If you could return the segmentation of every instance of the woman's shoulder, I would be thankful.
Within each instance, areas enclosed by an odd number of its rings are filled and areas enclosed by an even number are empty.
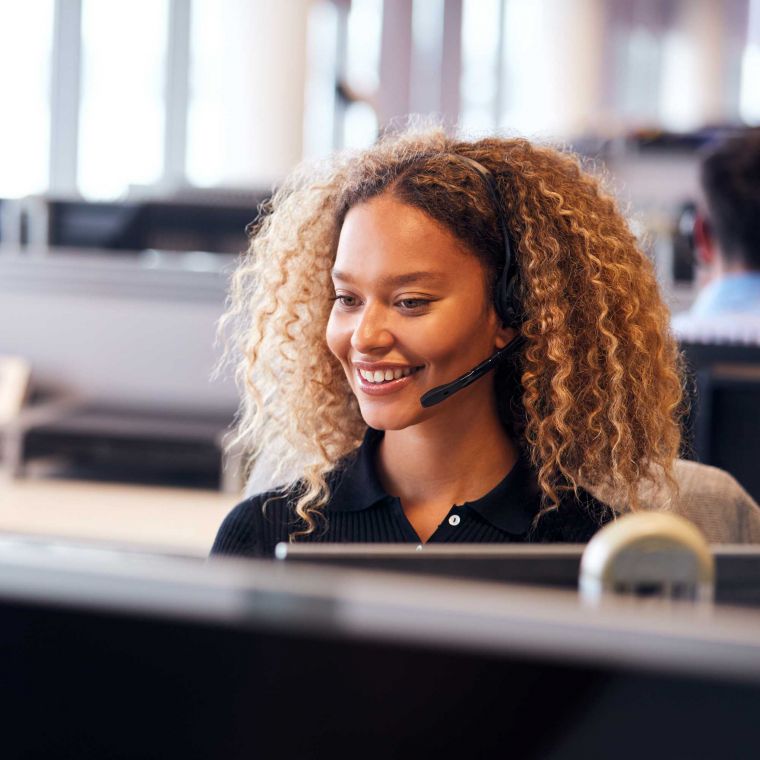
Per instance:
[[[231,555],[251,557],[272,557],[276,543],[288,540],[288,532],[293,515],[292,504],[294,490],[291,486],[258,493],[243,500],[230,511],[221,524],[211,550],[211,555]]]
[[[292,532],[304,525],[294,510],[297,499],[309,488],[303,479],[298,479],[288,484],[250,496],[235,506],[222,522],[211,550],[211,555],[230,555],[272,558],[277,544],[288,541]],[[334,501],[334,495],[345,474],[343,466],[337,466],[325,474],[325,480],[330,499],[323,509],[329,511]]]
[[[587,543],[596,532],[607,523],[614,519],[615,513],[611,507],[580,487],[577,492],[570,491],[563,494],[557,507],[548,511],[540,517],[532,533],[531,541],[539,542],[576,543]]]

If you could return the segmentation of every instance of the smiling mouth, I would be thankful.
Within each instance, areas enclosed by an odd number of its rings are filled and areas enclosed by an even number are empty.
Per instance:
[[[399,380],[403,377],[408,377],[423,368],[421,367],[408,367],[402,368],[398,367],[395,369],[378,369],[374,370],[368,369],[358,369],[359,375],[365,382],[380,385],[383,383],[389,383],[394,380]]]
[[[406,368],[400,368],[380,370],[367,370],[358,368],[357,371],[361,379],[366,383],[377,385],[381,385],[402,379],[412,375],[419,371],[423,367],[410,367]]]

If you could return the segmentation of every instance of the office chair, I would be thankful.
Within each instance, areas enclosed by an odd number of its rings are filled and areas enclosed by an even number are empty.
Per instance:
[[[731,474],[719,468],[688,460],[678,459],[674,462],[674,475],[678,488],[677,500],[673,502],[664,477],[657,476],[641,485],[639,493],[641,508],[658,511],[669,511],[687,518],[701,530],[709,543],[731,544],[760,543],[760,508],[752,497]],[[608,504],[620,514],[630,511],[624,495],[607,486],[594,486],[587,488],[595,497]]]

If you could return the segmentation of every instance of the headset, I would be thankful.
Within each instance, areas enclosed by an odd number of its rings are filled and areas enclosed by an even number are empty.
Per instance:
[[[503,210],[499,188],[493,175],[485,166],[468,157],[452,154],[454,158],[468,165],[482,178],[495,211],[502,237],[504,248],[504,266],[496,284],[494,294],[494,309],[504,326],[519,328],[524,320],[522,308],[518,296],[519,274]],[[451,382],[434,388],[424,394],[420,399],[421,405],[426,408],[437,404],[476,381],[518,350],[525,342],[523,337],[518,334],[510,343],[463,375]]]

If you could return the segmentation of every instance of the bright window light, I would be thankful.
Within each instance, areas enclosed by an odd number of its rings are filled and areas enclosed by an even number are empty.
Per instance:
[[[347,84],[361,96],[365,95],[371,98],[375,96],[379,81],[380,49],[382,26],[382,2],[378,0],[353,0],[348,17],[346,68]],[[372,144],[377,137],[379,128],[378,119],[373,106],[366,102],[358,101],[349,105],[345,113],[343,142],[346,147],[362,148]]]
[[[363,92],[372,92],[377,88],[379,80],[380,47],[382,24],[382,0],[353,0],[348,17],[347,78],[351,87]]]
[[[747,123],[753,125],[760,124],[760,77],[760,44],[754,44],[747,47],[744,52],[742,64],[742,78],[740,94],[740,113],[743,120]]]
[[[742,119],[750,125],[760,125],[760,0],[750,0],[749,13],[748,34],[749,42],[743,53],[740,92],[740,100],[739,111]]]
[[[698,57],[700,53],[696,48],[694,40],[681,30],[673,31],[666,36],[663,50],[664,54],[661,88],[660,113],[662,126],[673,131],[687,131],[701,126],[702,116],[699,112],[699,103],[697,98],[701,84],[698,80]]]
[[[82,12],[82,95],[80,115],[79,163],[78,182],[81,193],[88,198],[107,199],[126,195],[131,185],[150,185],[160,180],[163,166],[164,97],[168,10],[168,0],[84,0]]]
[[[495,123],[494,104],[497,92],[498,78],[499,24],[494,22],[499,18],[500,0],[465,0],[463,8],[462,52],[462,68],[460,84],[461,98],[461,126],[467,132],[484,132],[493,130]]]
[[[49,182],[50,63],[52,43],[53,0],[0,0],[0,95],[3,101],[2,117],[0,123],[0,197],[17,197],[44,191]]]
[[[349,105],[346,110],[345,116],[344,139],[344,147],[353,148],[363,148],[372,144],[377,138],[379,125],[375,111],[369,104],[362,102],[356,102]]]
[[[303,150],[305,158],[314,158],[328,155],[334,147],[335,123],[335,79],[338,26],[338,15],[335,4],[328,0],[318,0],[310,7],[308,24],[307,73],[305,100],[303,139]]]
[[[444,6],[443,0],[415,0],[413,7],[412,29],[413,39],[412,73],[411,80],[411,101],[414,105],[414,110],[420,113],[437,113],[440,108],[441,84],[441,48],[443,40]]]
[[[551,102],[549,86],[553,77],[552,67],[556,67],[555,52],[547,35],[549,21],[545,0],[526,1],[522,0],[513,0],[507,3],[503,31],[505,36],[503,69],[505,97],[504,108],[500,116],[500,125],[510,133],[516,132],[533,136],[550,130],[560,105]]]
[[[235,70],[229,65],[229,55],[240,56],[238,51],[225,51],[227,15],[230,7],[221,8],[214,0],[194,0],[192,7],[191,41],[190,92],[188,126],[187,177],[192,185],[211,186],[223,183],[226,177],[225,167],[229,162],[226,136],[234,125],[225,123],[229,118],[229,108],[224,101],[231,96],[230,72]],[[240,88],[240,98],[245,90]]]

